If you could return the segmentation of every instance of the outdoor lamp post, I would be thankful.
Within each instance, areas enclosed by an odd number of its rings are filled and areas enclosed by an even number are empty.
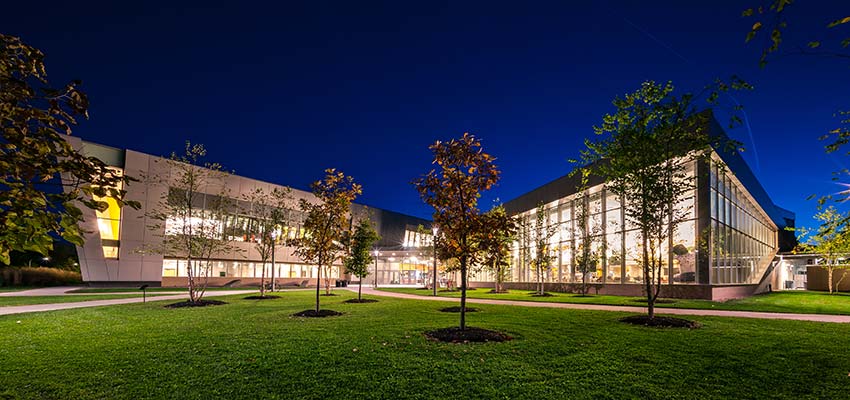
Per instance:
[[[373,282],[374,288],[377,288],[377,280],[378,262],[378,258],[379,254],[378,250],[375,250],[374,253],[375,266],[374,273]]]
[[[433,259],[433,278],[432,276],[433,284],[433,295],[437,297],[437,246],[436,248],[437,242],[437,237],[438,229],[435,225],[432,228],[433,237],[432,235]]]
[[[272,267],[271,276],[271,291],[274,292],[275,290],[275,247],[277,235],[276,229],[273,229],[271,233],[272,240],[271,255],[271,263]]]

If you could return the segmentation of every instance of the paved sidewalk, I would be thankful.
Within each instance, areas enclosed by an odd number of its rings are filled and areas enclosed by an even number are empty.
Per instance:
[[[59,310],[124,304],[139,303],[143,301],[140,293],[139,297],[115,299],[86,301],[67,303],[58,303],[29,305],[0,307],[0,315],[6,315]],[[148,296],[148,301],[176,300],[180,300],[188,298],[188,293],[183,293],[178,295]],[[232,291],[221,291],[207,292],[205,297],[209,297],[222,296],[247,293],[243,290],[236,290]],[[110,295],[116,293],[106,293]]]
[[[835,323],[850,323],[850,316],[840,315],[808,314],[737,311],[696,309],[656,308],[656,314],[732,317],[745,318],[793,320]],[[619,312],[644,313],[648,310],[645,307],[619,306],[542,302],[481,299],[474,299],[468,298],[466,303],[479,304],[504,305],[530,307],[536,307]],[[459,298],[424,296],[376,290],[364,287],[363,294],[406,299],[454,302],[459,302]],[[358,289],[349,287],[348,289],[356,291]]]

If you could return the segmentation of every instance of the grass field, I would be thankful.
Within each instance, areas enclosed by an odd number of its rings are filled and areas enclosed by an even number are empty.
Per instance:
[[[784,291],[758,295],[743,299],[718,302],[704,300],[670,299],[674,302],[669,304],[657,303],[659,308],[679,308],[769,312],[850,315],[850,293],[838,293],[831,295],[825,292],[801,291]],[[553,297],[532,297],[530,291],[513,290],[505,294],[498,294],[488,293],[490,289],[475,289],[467,292],[468,298],[571,303],[582,304],[596,304],[640,307],[646,305],[645,299],[638,297],[612,296],[596,295],[585,297],[564,293],[551,293]],[[427,296],[431,296],[431,291],[412,288],[380,288],[386,291]],[[460,292],[440,292],[439,296],[460,298]]]
[[[342,316],[325,319],[293,318],[290,314],[311,307],[312,292],[281,292],[281,300],[243,301],[244,295],[224,297],[228,305],[194,309],[165,309],[162,302],[81,309],[0,317],[0,398],[55,399],[221,398],[402,399],[488,398],[535,399],[649,399],[846,398],[850,367],[850,325],[791,321],[697,317],[704,327],[696,330],[652,329],[618,323],[621,313],[479,305],[480,312],[469,314],[469,325],[503,331],[516,338],[508,343],[444,344],[425,340],[422,331],[456,324],[458,315],[438,312],[443,303],[385,298],[370,304],[341,304],[355,295],[339,290],[340,296],[321,299],[325,307],[346,313]]]
[[[78,295],[56,296],[0,296],[0,307],[41,304],[62,303],[87,301],[94,300],[105,300],[110,299],[133,298],[137,297],[141,298],[141,294],[135,295],[108,295]],[[148,294],[148,297],[155,297],[155,294]]]

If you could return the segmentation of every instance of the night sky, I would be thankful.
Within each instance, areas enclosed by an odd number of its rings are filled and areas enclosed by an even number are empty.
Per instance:
[[[825,155],[819,137],[838,124],[832,113],[850,107],[850,62],[835,59],[786,55],[774,59],[765,69],[758,68],[759,44],[744,44],[744,37],[754,20],[740,17],[746,1],[595,2],[388,2],[318,1],[253,3],[246,1],[177,6],[169,2],[63,2],[9,2],[0,13],[0,32],[18,36],[47,53],[47,70],[55,86],[78,77],[91,100],[90,119],[75,129],[75,135],[91,141],[163,156],[181,148],[186,139],[207,145],[210,158],[245,176],[304,189],[328,167],[340,168],[365,186],[359,202],[427,218],[431,213],[408,182],[430,169],[429,143],[471,132],[482,138],[485,150],[496,156],[504,178],[481,202],[486,209],[496,197],[506,201],[569,172],[573,158],[616,96],[635,90],[643,80],[672,81],[681,91],[697,91],[715,78],[739,74],[757,88],[734,96],[745,107],[752,133],[741,127],[728,133],[745,144],[745,158],[776,203],[798,214],[798,225],[810,225],[815,206],[806,196],[836,192],[841,188],[831,180],[831,173],[849,164],[847,156]],[[824,35],[826,22],[850,13],[847,1],[794,3],[787,50]]]

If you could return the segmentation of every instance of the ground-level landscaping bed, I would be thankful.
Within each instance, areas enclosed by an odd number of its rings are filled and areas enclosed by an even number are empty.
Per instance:
[[[809,291],[782,291],[766,294],[761,294],[747,298],[720,302],[688,299],[660,299],[655,303],[658,308],[713,309],[720,310],[795,313],[850,315],[850,293],[836,293],[831,295],[825,292]],[[521,301],[533,301],[642,307],[646,307],[646,299],[641,297],[602,295],[590,295],[584,296],[568,293],[547,292],[551,296],[541,297],[534,296],[534,291],[511,290],[507,293],[493,293],[489,291],[478,290],[467,292],[467,298]],[[393,292],[426,296],[430,295],[414,288],[381,288],[380,290]],[[461,292],[440,292],[439,297],[459,298]]]
[[[228,303],[213,307],[167,309],[165,301],[0,317],[0,398],[49,399],[227,398],[232,399],[282,398],[349,399],[353,398],[438,399],[451,397],[533,399],[594,398],[626,399],[829,398],[845,398],[850,368],[850,325],[790,321],[688,316],[701,324],[699,329],[658,329],[618,322],[626,313],[475,304],[482,311],[466,315],[469,326],[501,332],[513,339],[502,343],[442,343],[429,339],[424,333],[456,325],[460,315],[438,311],[447,304],[440,302],[384,298],[368,307],[343,302],[356,296],[340,289],[339,296],[322,298],[322,307],[343,313],[335,318],[300,318],[292,315],[312,307],[315,292],[287,292],[275,301],[243,300],[244,295],[215,297]]]

